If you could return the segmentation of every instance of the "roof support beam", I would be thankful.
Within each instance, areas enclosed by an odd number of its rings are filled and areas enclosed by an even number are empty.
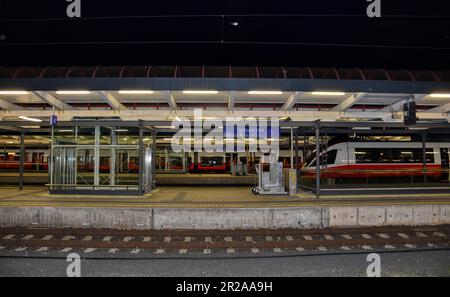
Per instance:
[[[12,103],[4,99],[0,98],[0,108],[4,110],[24,110],[24,108],[18,105]]]
[[[296,104],[297,100],[301,97],[303,93],[301,92],[294,92],[287,100],[284,104],[281,109],[283,111],[290,111],[295,104]]]
[[[445,103],[447,104],[444,104],[440,106],[433,108],[427,110],[427,112],[433,112],[442,113],[446,113],[450,112],[450,103]]]
[[[416,102],[416,103],[420,101],[426,97],[428,95],[424,94],[420,94],[422,95],[412,95],[406,98],[404,98],[396,102],[395,102],[388,106],[380,110],[380,111],[385,112],[396,112],[402,110],[404,104],[412,100]]]
[[[113,109],[114,110],[126,110],[127,108],[116,98],[111,94],[107,92],[103,91],[98,91],[100,92],[97,92],[101,98],[107,102]]]
[[[18,132],[22,131],[23,130],[19,127],[9,126],[0,126],[0,130],[4,130]]]
[[[120,116],[123,121],[130,121],[141,120],[151,118],[155,121],[166,121],[173,116],[173,112],[169,110],[129,110],[129,109],[117,111],[99,110],[91,110],[58,111],[54,112],[51,110],[28,110],[0,111],[0,117],[17,117],[21,116],[36,117],[48,117],[53,114],[57,115],[60,121],[69,121],[76,117],[100,117],[104,118]],[[292,120],[305,121],[313,121],[319,119],[326,121],[333,121],[345,119],[367,120],[368,119],[384,119],[389,122],[396,121],[401,121],[401,118],[395,119],[392,116],[393,112],[369,111],[353,111],[341,112],[325,110],[326,111],[308,110],[301,110],[290,115]],[[235,110],[233,115],[237,117],[282,117],[286,115],[286,112],[279,110]],[[424,111],[418,111],[417,116],[422,120],[449,120],[448,114]],[[226,110],[203,110],[202,113],[204,117],[217,117],[225,119],[230,113]],[[193,117],[193,110],[177,110],[177,116],[182,117]]]
[[[235,91],[231,91],[229,92],[228,103],[228,111],[233,111],[234,109],[236,98],[236,93]]]
[[[367,94],[368,93],[356,93],[341,102],[330,110],[335,111],[345,111],[349,109],[355,104],[357,103],[364,98]]]
[[[76,108],[70,105],[65,103],[51,94],[47,92],[43,91],[34,91],[33,94],[40,98],[40,99],[54,107],[59,110],[75,110]]]
[[[169,105],[171,110],[176,111],[178,110],[178,107],[175,99],[172,93],[173,92],[167,91],[165,93],[166,101],[167,101]]]

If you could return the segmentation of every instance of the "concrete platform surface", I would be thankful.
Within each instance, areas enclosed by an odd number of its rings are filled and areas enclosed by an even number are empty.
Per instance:
[[[159,187],[151,193],[143,196],[107,196],[101,195],[97,196],[75,195],[50,195],[46,187],[26,187],[21,191],[15,187],[0,187],[0,207],[34,206],[45,207],[100,207],[123,208],[154,208],[158,207],[171,208],[265,208],[288,207],[345,206],[405,205],[450,204],[450,194],[385,194],[369,195],[365,194],[353,195],[322,195],[319,200],[311,192],[302,192],[294,196],[280,195],[255,195],[251,193],[250,187],[219,187]]]

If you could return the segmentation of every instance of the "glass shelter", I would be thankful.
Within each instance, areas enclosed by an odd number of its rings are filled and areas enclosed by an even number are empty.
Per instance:
[[[148,131],[143,127],[120,127],[120,121],[117,126],[97,124],[93,126],[78,125],[68,128],[53,128],[51,138],[49,176],[49,185],[50,193],[65,194],[88,193],[99,194],[141,195],[152,190],[154,186],[154,150],[151,137],[144,137]]]

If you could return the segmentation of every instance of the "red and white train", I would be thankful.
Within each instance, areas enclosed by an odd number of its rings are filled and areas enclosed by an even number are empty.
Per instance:
[[[349,177],[386,176],[399,176],[424,175],[423,151],[421,142],[344,142],[332,145],[320,154],[321,176],[330,178]],[[449,155],[450,143],[433,143],[426,143],[426,162],[425,171],[427,175],[440,175],[443,168],[446,170],[449,168]],[[315,151],[306,161],[302,171],[307,175],[315,175],[316,171],[316,158]]]
[[[423,154],[421,142],[342,142],[330,146],[320,154],[321,176],[325,178],[354,178],[372,176],[400,176],[423,175]],[[189,172],[215,172],[222,173],[230,171],[231,154],[219,153],[200,153],[195,156],[192,152],[186,156],[186,160],[181,156],[166,156],[157,152],[156,167],[159,172],[182,170],[184,161]],[[437,176],[442,172],[449,169],[449,159],[450,143],[441,143],[434,142],[426,144],[426,174]],[[25,160],[25,170],[40,171],[47,171],[49,151],[44,149],[27,150]],[[0,171],[18,171],[20,150],[15,149],[10,149],[0,152]],[[119,157],[121,166],[120,170],[124,172],[137,172],[139,168],[137,155],[123,153]],[[316,173],[315,151],[303,162],[302,174],[312,176]],[[260,155],[256,154],[251,157],[245,153],[239,153],[233,155],[233,162],[242,161],[245,165],[249,157],[248,164],[255,164],[259,162]],[[81,169],[92,172],[94,164],[92,156],[79,156]],[[280,150],[279,162],[283,162],[285,168],[290,168],[290,150]],[[100,162],[100,172],[109,172],[109,156],[102,156]],[[198,169],[194,171],[194,158],[197,158]]]

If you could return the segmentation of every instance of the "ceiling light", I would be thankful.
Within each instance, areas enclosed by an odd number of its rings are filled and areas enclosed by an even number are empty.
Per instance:
[[[249,91],[248,94],[251,95],[281,95],[284,93],[281,91]]]
[[[437,94],[431,94],[430,97],[435,98],[450,98],[450,94],[441,94],[435,93]]]
[[[128,130],[126,129],[116,129],[115,132],[128,132]]]
[[[87,95],[91,93],[90,91],[80,90],[79,91],[75,90],[66,90],[62,91],[57,91],[56,93],[60,95]]]
[[[14,90],[12,91],[0,91],[0,95],[27,95],[28,93],[28,91],[20,91]]]
[[[314,92],[310,93],[313,95],[322,96],[342,96],[346,94],[345,92],[329,92],[323,91],[317,91],[319,92]]]
[[[151,90],[122,90],[118,92],[120,93],[118,94],[128,94],[133,95],[148,94],[152,94],[155,92]]]
[[[220,92],[213,90],[186,90],[182,92],[184,93],[182,94],[196,94],[200,95],[213,94],[217,94]]]
[[[42,120],[34,118],[32,118],[25,116],[20,116],[19,118],[27,121],[38,122],[42,122]]]

